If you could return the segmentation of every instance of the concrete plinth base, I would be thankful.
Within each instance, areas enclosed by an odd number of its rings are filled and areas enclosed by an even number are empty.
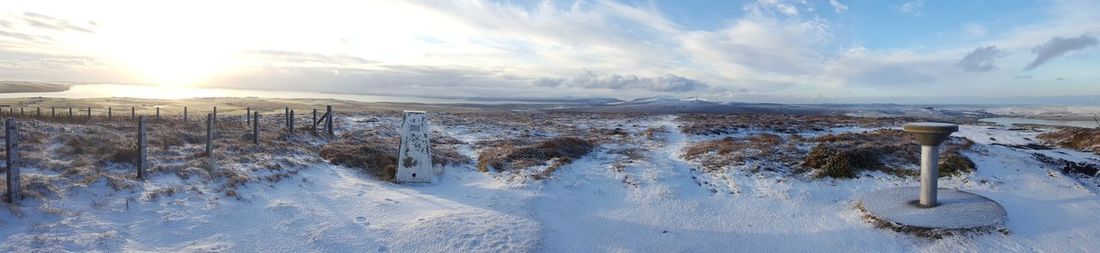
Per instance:
[[[1001,225],[1007,218],[1007,213],[1001,205],[990,199],[973,193],[943,188],[938,189],[938,206],[927,208],[919,206],[918,202],[920,191],[920,187],[902,187],[882,190],[867,194],[862,200],[862,207],[872,218],[907,228],[937,230],[954,230],[991,229]]]

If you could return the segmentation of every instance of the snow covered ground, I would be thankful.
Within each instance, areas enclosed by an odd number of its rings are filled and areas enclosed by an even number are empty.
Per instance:
[[[956,134],[977,142],[975,148],[964,153],[978,165],[976,173],[940,180],[940,186],[973,192],[1000,202],[1008,212],[1007,233],[967,234],[930,239],[873,227],[854,207],[862,194],[885,188],[918,185],[917,179],[897,177],[878,172],[855,179],[803,179],[765,171],[734,170],[720,175],[698,173],[694,164],[681,158],[682,150],[689,142],[715,138],[681,134],[674,116],[636,118],[624,127],[631,132],[649,128],[665,129],[660,138],[635,143],[647,159],[626,163],[621,170],[612,169],[622,157],[604,147],[560,169],[545,181],[513,180],[477,171],[473,164],[447,166],[443,175],[433,184],[398,184],[382,182],[351,168],[321,163],[276,183],[250,183],[236,190],[240,200],[216,194],[204,184],[184,181],[172,175],[159,175],[132,191],[115,192],[104,182],[48,200],[30,200],[18,206],[7,205],[8,212],[0,211],[0,251],[179,251],[376,252],[710,252],[838,251],[855,252],[1016,252],[1021,251],[1088,252],[1100,249],[1100,217],[1100,197],[1089,181],[1067,176],[1033,159],[1030,153],[1039,152],[1066,159],[1100,162],[1095,154],[1060,149],[1039,151],[992,145],[996,143],[1018,145],[1033,143],[1038,132],[1014,131],[999,127],[965,126]],[[433,126],[438,130],[468,143],[489,136],[468,126]],[[189,185],[196,189],[149,197],[169,185]],[[463,145],[458,150],[476,159],[474,147]],[[863,131],[846,127],[834,131]]]

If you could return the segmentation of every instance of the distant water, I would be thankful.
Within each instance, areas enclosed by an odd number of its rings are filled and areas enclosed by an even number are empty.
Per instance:
[[[987,118],[978,120],[982,122],[988,122],[1004,126],[1011,126],[1017,124],[1033,124],[1038,125],[1061,126],[1068,126],[1088,128],[1095,128],[1099,125],[1094,121],[1081,121],[1059,120],[1053,120],[1035,119],[1011,117],[1002,117],[1000,118]]]
[[[160,99],[174,99],[216,97],[247,97],[270,98],[312,98],[335,99],[368,102],[434,103],[458,103],[499,104],[526,103],[519,101],[483,101],[463,99],[431,98],[407,96],[389,96],[342,94],[314,92],[237,89],[211,88],[171,87],[136,85],[104,84],[89,84],[85,85],[74,85],[69,90],[60,92],[4,93],[0,93],[0,98],[44,97],[63,98],[91,98],[126,97]]]

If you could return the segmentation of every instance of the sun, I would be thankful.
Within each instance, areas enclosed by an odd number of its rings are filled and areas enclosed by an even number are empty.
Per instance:
[[[195,86],[218,74],[223,73],[233,65],[238,51],[222,34],[197,28],[185,29],[185,24],[142,24],[126,23],[103,28],[97,36],[101,53],[123,68],[130,77],[144,83],[170,87]],[[178,20],[168,19],[173,22],[183,22]]]
[[[118,61],[133,74],[136,79],[152,84],[171,87],[193,86],[201,83],[218,74],[227,70],[231,64],[230,54],[223,53],[220,48],[192,44],[190,45],[180,44],[174,45],[155,44],[151,45],[138,45],[131,47],[127,50],[121,50],[112,54],[112,58]]]

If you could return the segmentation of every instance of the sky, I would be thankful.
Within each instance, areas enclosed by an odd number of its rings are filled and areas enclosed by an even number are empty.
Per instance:
[[[847,0],[794,1],[780,0],[736,1],[504,1],[482,0],[438,1],[353,1],[331,0],[291,1],[128,1],[0,0],[0,80],[56,81],[145,84],[190,87],[244,88],[366,94],[477,97],[587,98],[694,97],[716,101],[803,103],[824,102],[889,102],[892,98],[947,102],[1024,97],[1100,95],[1100,0],[1025,0],[893,1]]]

